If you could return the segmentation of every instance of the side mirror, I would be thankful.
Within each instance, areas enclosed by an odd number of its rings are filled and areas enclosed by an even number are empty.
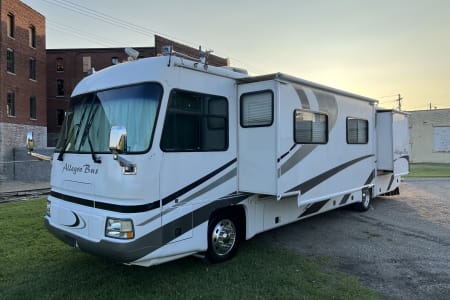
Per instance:
[[[127,149],[127,131],[125,127],[123,126],[112,126],[111,130],[110,131],[109,148],[112,153],[117,155],[118,154],[126,153]]]
[[[34,132],[30,131],[27,134],[26,143],[26,147],[29,155],[34,150],[33,133]]]

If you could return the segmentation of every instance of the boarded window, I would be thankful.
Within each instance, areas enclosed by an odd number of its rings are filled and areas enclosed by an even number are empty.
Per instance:
[[[88,72],[91,68],[91,58],[90,56],[86,56],[82,58],[83,60],[83,72]]]
[[[328,116],[325,114],[299,110],[295,110],[294,115],[294,139],[295,143],[304,144],[323,144],[327,143],[328,139]]]
[[[260,92],[243,94],[241,97],[241,107],[240,122],[242,127],[254,127],[271,126],[273,122],[273,93],[270,91],[264,91]]]
[[[367,144],[368,142],[368,121],[363,119],[353,118],[347,118],[347,143],[350,144]]]

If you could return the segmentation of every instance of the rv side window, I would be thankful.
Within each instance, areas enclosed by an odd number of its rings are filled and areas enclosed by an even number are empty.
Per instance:
[[[161,150],[168,152],[205,151],[223,151],[228,149],[228,104],[227,99],[223,97],[178,90],[173,90],[170,96],[161,141]]]
[[[261,91],[263,92],[258,92],[243,94],[241,97],[241,109],[240,122],[242,127],[256,127],[271,126],[273,122],[273,95],[272,91]]]
[[[367,144],[368,142],[368,121],[363,119],[353,118],[347,118],[347,143],[350,144]]]
[[[326,114],[309,112],[310,111],[295,110],[294,115],[294,139],[295,143],[304,144],[326,144],[328,140],[328,117]]]

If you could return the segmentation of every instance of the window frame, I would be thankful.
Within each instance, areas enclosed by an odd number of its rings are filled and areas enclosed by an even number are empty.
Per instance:
[[[56,82],[56,97],[60,97],[59,98],[65,97],[65,90],[64,83],[64,79],[57,79]],[[60,91],[59,82],[63,83],[62,84],[62,88]],[[62,94],[58,92],[62,91]]]
[[[7,116],[10,117],[16,117],[16,105],[15,92],[13,91],[8,91],[7,94]],[[11,98],[12,100],[12,101],[10,100]]]
[[[180,89],[171,89],[168,100],[160,139],[160,148],[163,152],[170,153],[194,153],[217,152],[223,152],[228,151],[229,147],[229,141],[230,135],[229,128],[229,121],[230,117],[229,112],[229,101],[227,97],[220,95],[209,94],[196,91]],[[179,149],[166,148],[163,144],[163,138],[165,133],[166,125],[168,121],[170,110],[170,106],[173,94],[177,92],[188,93],[202,97],[202,107],[206,107],[209,111],[210,103],[208,102],[212,99],[207,100],[204,98],[209,97],[213,97],[216,99],[223,99],[226,103],[225,125],[223,129],[225,135],[224,147],[221,149],[203,150],[205,149],[185,149],[177,148]],[[219,128],[210,128],[210,124],[208,118],[216,116],[203,111],[203,110],[198,114],[198,118],[205,118],[206,127],[211,131],[223,130]],[[175,113],[187,115],[194,115],[197,113],[191,113],[175,112]]]
[[[329,117],[327,113],[308,110],[302,109],[294,109],[293,114],[293,136],[294,144],[306,144],[319,145],[323,145],[328,144],[329,138]],[[296,120],[297,112],[309,113],[311,114],[324,116],[326,117],[325,126],[325,141],[323,142],[312,142],[314,141],[308,142],[301,142],[297,141],[296,134]]]
[[[273,125],[274,121],[274,94],[273,90],[269,89],[265,89],[265,90],[254,91],[241,94],[239,101],[240,103],[240,126],[243,128],[251,128],[266,127],[270,127]],[[243,107],[244,103],[243,98],[246,96],[259,94],[263,94],[266,93],[270,93],[271,95],[271,122],[267,124],[255,125],[243,125]]]
[[[10,39],[11,38],[15,39],[15,15],[11,12],[10,11],[7,15],[8,20],[7,21],[7,35]]]
[[[64,72],[64,58],[62,57],[57,57],[56,60],[56,72],[60,73],[63,72]]]
[[[36,81],[37,79],[37,72],[36,67],[37,69],[36,59],[34,57],[30,57],[29,60],[29,79],[32,80]]]
[[[29,46],[34,49],[36,49],[37,40],[36,37],[36,27],[32,24],[31,23],[28,29],[29,31]]]
[[[56,109],[56,116],[55,121],[56,127],[62,127],[64,123],[65,115],[66,111],[63,109]],[[61,119],[59,113],[62,112],[62,119]],[[59,120],[61,120],[62,121],[60,123]]]
[[[11,74],[15,74],[15,53],[14,49],[10,48],[7,48],[6,51],[7,51],[6,58],[6,66],[7,72]]]
[[[369,143],[369,123],[368,119],[365,119],[357,117],[347,117],[346,120],[346,140],[347,144],[352,145],[365,145]],[[349,121],[351,120],[355,120],[359,122],[360,121],[362,121],[366,123],[366,138],[364,142],[357,141],[355,142],[349,141]],[[359,132],[359,126],[357,126],[357,131],[356,136],[358,140]]]
[[[36,96],[30,96],[29,101],[29,107],[30,111],[29,112],[29,116],[31,120],[37,120],[37,101]]]

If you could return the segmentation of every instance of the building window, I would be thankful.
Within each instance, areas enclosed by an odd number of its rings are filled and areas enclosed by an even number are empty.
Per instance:
[[[35,96],[31,96],[29,100],[30,110],[30,119],[37,119],[36,104],[36,98]]]
[[[57,58],[56,61],[56,71],[59,72],[64,72],[64,59],[62,58]]]
[[[304,144],[326,144],[328,140],[328,116],[325,114],[299,110],[297,109],[294,113],[294,139],[295,143]]]
[[[118,61],[118,57],[112,57],[112,59],[111,60],[113,65],[114,65],[118,64],[119,60]]]
[[[91,68],[91,58],[90,56],[86,56],[82,58],[83,60],[83,72],[88,72]]]
[[[32,25],[30,25],[29,30],[29,46],[33,48],[36,48],[36,30],[34,26]]]
[[[368,142],[368,121],[363,119],[353,118],[347,118],[347,143],[350,144],[367,144]]]
[[[15,61],[14,50],[8,48],[7,51],[7,71],[11,73],[15,73]]]
[[[36,80],[36,59],[34,58],[30,58],[29,61],[29,78],[33,80]]]
[[[15,93],[13,92],[8,92],[7,97],[7,115],[11,117],[13,117],[16,115],[15,110]]]
[[[56,114],[56,125],[58,126],[62,126],[63,122],[64,122],[65,114],[64,110],[62,109],[57,109]]]
[[[63,96],[65,95],[64,84],[64,80],[60,79],[58,79],[57,82],[57,94],[55,95],[59,96]]]
[[[261,91],[263,92],[248,93],[241,96],[240,106],[241,104],[240,122],[242,127],[254,127],[271,126],[273,122],[273,95],[272,91]]]
[[[7,28],[7,32],[8,36],[14,38],[15,34],[15,18],[14,14],[10,13],[8,13]]]
[[[226,98],[222,97],[196,93],[187,91],[173,90],[170,96],[167,113],[164,125],[161,143],[161,149],[166,152],[205,151],[225,151],[228,147],[228,103]]]

